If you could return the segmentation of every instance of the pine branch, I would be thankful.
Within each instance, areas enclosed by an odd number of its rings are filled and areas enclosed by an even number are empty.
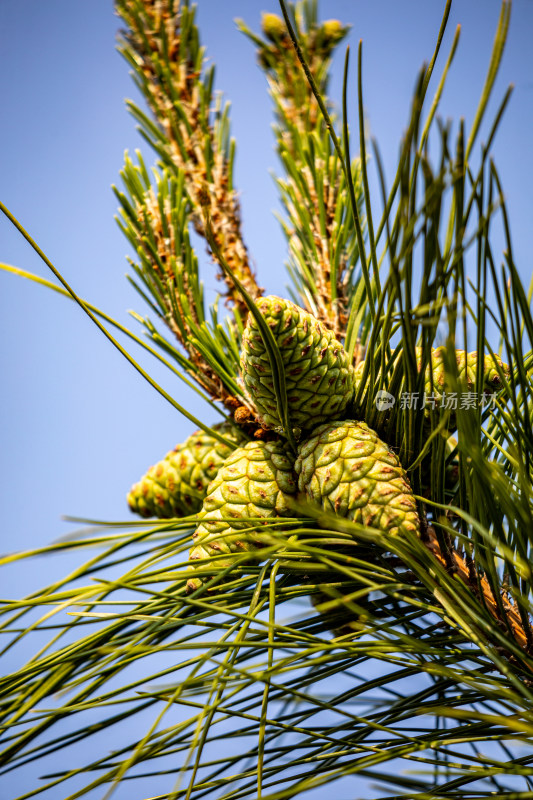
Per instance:
[[[135,165],[128,156],[121,174],[126,193],[114,190],[121,204],[120,215],[117,219],[122,230],[136,252],[139,262],[129,261],[145,289],[135,284],[142,295],[146,290],[153,299],[149,301],[153,309],[171,330],[187,354],[187,358],[178,360],[213,399],[220,400],[232,411],[246,403],[235,377],[238,373],[238,354],[222,340],[222,330],[212,329],[205,318],[202,286],[199,277],[197,258],[191,245],[188,229],[188,198],[185,192],[185,177],[183,173],[155,172],[155,181],[151,181],[141,156],[138,154],[139,164]],[[156,329],[145,321],[145,325],[158,344],[168,345],[158,340]]]
[[[368,350],[358,374],[357,411],[399,454],[418,496],[421,534],[390,535],[369,517],[363,526],[316,506],[298,518],[250,518],[262,550],[253,564],[245,552],[221,569],[222,554],[206,558],[202,571],[192,570],[186,554],[195,517],[138,525],[118,522],[39,549],[39,555],[89,549],[91,558],[69,576],[22,599],[0,603],[4,652],[37,638],[35,655],[0,679],[1,777],[106,729],[113,737],[113,750],[60,768],[23,796],[72,791],[70,798],[133,779],[136,793],[173,797],[294,797],[356,778],[389,787],[394,798],[529,798],[533,792],[532,632],[533,464],[532,454],[533,316],[514,262],[502,189],[488,153],[496,122],[475,175],[466,164],[496,73],[508,23],[508,5],[505,1],[486,87],[470,137],[460,125],[453,156],[449,129],[441,126],[441,167],[434,171],[425,147],[437,101],[425,123],[420,114],[435,57],[421,74],[393,188],[383,194],[385,212],[374,237],[369,195],[365,200],[371,253],[358,255],[375,273],[361,292],[363,311],[346,289],[347,341],[362,339]],[[235,328],[219,326],[216,306],[206,319],[196,257],[189,241],[190,224],[199,225],[230,286],[240,290],[254,316],[253,296],[219,238],[207,186],[212,138],[221,129],[209,115],[211,89],[189,7],[168,2],[120,0],[136,44],[123,45],[160,119],[157,123],[134,111],[164,164],[152,181],[141,163],[126,162],[121,224],[135,251],[135,286],[177,339],[176,348],[143,319],[148,335],[211,393],[239,400],[239,308]],[[331,194],[341,206],[349,192],[335,183],[340,154],[331,148],[312,94],[306,105],[279,85],[278,140],[288,173],[284,183],[295,280],[303,280],[305,303],[332,327],[341,324],[337,269],[352,270],[357,258],[351,220],[328,227]],[[493,408],[449,412],[440,401],[433,409],[376,408],[376,390],[399,392],[483,391],[496,388]],[[277,403],[290,416],[280,351],[265,321],[261,336],[268,343]],[[294,21],[310,64],[312,35],[317,48],[316,2],[303,3]],[[505,262],[499,269],[488,232],[498,209],[506,240]],[[255,43],[282,58],[284,28],[271,16],[268,41]],[[309,91],[291,67],[266,66],[274,78],[289,74],[294,91]],[[250,482],[229,478],[228,495],[248,499]],[[389,482],[387,464],[376,475],[370,458],[364,480]],[[335,265],[328,248],[335,238],[347,265]],[[319,614],[307,614],[302,605],[328,596]],[[501,329],[501,348],[491,347],[489,322]],[[189,595],[185,584],[200,573],[208,581]],[[185,56],[169,57],[169,45],[178,36]],[[466,281],[466,257],[473,259],[475,280]],[[390,265],[380,288],[376,264]],[[324,92],[319,63],[313,63],[318,89]],[[189,185],[205,166],[196,195]],[[31,556],[24,553],[7,555],[0,564]],[[221,146],[230,173],[233,152]],[[196,145],[189,165],[184,143]],[[436,51],[450,10],[447,2]],[[350,631],[331,638],[350,619]],[[100,314],[73,294],[87,312]],[[179,767],[183,784],[173,790]],[[154,785],[167,774],[169,786]],[[365,487],[353,484],[359,499]],[[185,105],[171,93],[182,91]],[[146,731],[146,711],[154,714]]]
[[[182,171],[191,205],[190,211],[196,231],[204,237],[202,206],[208,205],[216,240],[235,274],[254,299],[261,294],[250,265],[247,250],[242,237],[240,207],[233,180],[234,143],[230,136],[228,105],[222,105],[220,99],[215,102],[213,94],[214,67],[205,68],[205,50],[200,46],[194,7],[190,7],[187,0],[117,0],[116,9],[128,27],[122,34],[119,50],[132,67],[135,81],[154,117],[153,122],[130,102],[130,109],[139,122],[141,131],[167,167]],[[233,283],[226,275],[220,274],[226,283],[226,296],[242,319],[246,316],[246,307]]]
[[[288,242],[290,258],[288,268],[293,282],[296,301],[325,323],[339,339],[344,336],[351,303],[357,286],[354,272],[358,257],[358,247],[350,208],[348,187],[338,155],[332,145],[317,102],[310,88],[282,19],[274,14],[264,14],[262,24],[264,39],[255,35],[239,20],[240,29],[256,44],[259,63],[266,75],[275,111],[274,130],[278,153],[286,174],[276,180],[287,217],[281,223]],[[318,23],[315,3],[306,0],[296,6],[293,22],[310,70],[321,93],[326,94],[334,49],[347,35],[350,26],[343,26],[337,19]],[[353,181],[359,192],[358,202],[361,203],[359,159],[352,161]]]
[[[442,548],[434,528],[430,526],[427,530],[426,545],[443,567],[455,575],[470,588],[475,597],[479,599],[502,628],[509,631],[519,646],[531,655],[533,651],[533,627],[530,622],[526,627],[516,606],[511,604],[506,593],[502,591],[499,596],[495,596],[494,591],[485,577],[479,577],[474,570],[472,561],[467,561],[458,550],[448,547],[444,552]]]

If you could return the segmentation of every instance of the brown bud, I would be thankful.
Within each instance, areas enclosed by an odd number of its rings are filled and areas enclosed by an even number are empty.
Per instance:
[[[251,411],[248,407],[240,405],[234,412],[234,417],[235,421],[239,424],[245,424],[251,420],[253,416]]]
[[[229,409],[234,410],[241,406],[241,401],[234,396],[228,395],[224,400],[224,405]]]
[[[197,191],[197,199],[199,204],[203,207],[210,207],[210,197],[209,190],[207,185],[204,181],[201,186]]]

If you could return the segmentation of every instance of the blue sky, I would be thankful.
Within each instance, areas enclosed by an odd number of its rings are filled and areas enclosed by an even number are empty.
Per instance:
[[[136,95],[126,65],[113,48],[118,23],[109,0],[79,3],[68,0],[5,0],[0,6],[1,77],[0,196],[80,295],[136,329],[126,310],[145,311],[125,279],[127,245],[113,219],[117,206],[109,185],[117,181],[124,151],[142,145],[122,101]],[[69,530],[60,519],[62,513],[121,520],[128,516],[125,499],[129,487],[149,466],[193,429],[134,372],[75,305],[44,289],[9,275],[0,274],[0,344],[2,443],[0,450],[3,551],[42,546]],[[209,57],[217,64],[217,85],[232,102],[233,131],[238,141],[236,180],[241,193],[245,237],[264,287],[283,295],[285,243],[272,213],[278,202],[269,170],[275,167],[269,97],[250,44],[235,28],[234,17],[242,17],[257,30],[261,10],[279,11],[275,0],[200,0],[198,17]],[[354,56],[359,38],[364,42],[364,92],[369,129],[379,141],[388,177],[392,176],[410,97],[420,65],[431,56],[444,2],[417,0],[321,0],[321,15],[353,23],[350,41]],[[491,109],[511,81],[516,88],[494,149],[508,198],[517,261],[526,280],[531,274],[533,78],[533,1],[515,0],[508,42]],[[441,107],[441,115],[471,122],[483,82],[499,11],[499,0],[455,0],[442,52],[446,55],[457,23],[463,24],[460,46]],[[4,570],[2,596],[13,596],[35,588],[77,561],[78,555],[64,560],[37,560]],[[49,277],[45,267],[5,219],[0,219],[0,260]],[[194,396],[141,354],[136,353],[157,379],[186,406]],[[336,62],[331,94],[340,97],[340,60]],[[207,287],[216,286],[207,261],[204,272]],[[148,162],[151,156],[146,146],[141,146]]]

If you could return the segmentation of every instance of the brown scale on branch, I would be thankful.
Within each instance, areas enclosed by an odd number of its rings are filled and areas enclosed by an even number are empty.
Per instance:
[[[424,540],[425,544],[445,569],[454,574],[467,585],[488,610],[493,617],[501,626],[503,630],[509,630],[518,644],[531,655],[533,651],[533,631],[530,625],[525,628],[520,614],[516,606],[511,604],[506,593],[501,596],[501,607],[495,597],[487,580],[483,576],[478,580],[472,560],[463,557],[456,549],[450,548],[447,553],[443,553],[433,527],[429,526]]]
[[[525,626],[516,605],[511,603],[506,590],[501,593],[501,606],[495,597],[488,581],[483,577],[478,577],[473,560],[466,554],[461,554],[450,541],[449,546],[443,551],[433,527],[428,525],[423,536],[424,544],[448,573],[452,574],[469,588],[473,595],[489,612],[496,621],[503,632],[507,632],[524,651],[531,655],[533,651],[533,627]],[[312,604],[322,613],[335,612],[337,604],[341,604],[342,600],[338,593],[334,594],[327,591],[326,585],[328,580],[336,579],[333,575],[325,573],[322,578],[325,584],[323,589],[311,595]],[[346,606],[342,604],[343,609],[348,617],[341,626],[333,631],[336,636],[348,636],[359,629],[360,622],[358,614],[346,610]],[[400,567],[402,563],[401,559],[395,556],[388,556],[385,560],[396,567]],[[414,583],[419,583],[413,572],[403,573],[403,578]],[[514,663],[516,658],[504,649],[498,648]],[[325,611],[321,612],[321,606],[328,604]]]
[[[199,45],[198,34],[194,21],[194,10],[179,0],[116,0],[117,12],[129,27],[122,34],[120,50],[133,67],[135,76],[162,136],[148,135],[164,162],[184,171],[191,204],[192,221],[198,234],[205,235],[201,205],[208,198],[210,215],[216,240],[231,269],[253,298],[260,296],[261,290],[257,285],[242,236],[239,200],[231,181],[233,149],[229,134],[228,110],[218,107],[213,113],[212,72],[204,69],[204,51]],[[230,277],[218,274],[227,283],[227,299],[244,319],[247,308]]]

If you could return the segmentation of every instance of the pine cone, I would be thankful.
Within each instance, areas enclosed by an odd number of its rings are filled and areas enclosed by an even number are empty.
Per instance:
[[[420,525],[414,497],[405,473],[396,456],[365,423],[352,421],[327,423],[314,431],[312,436],[299,446],[295,470],[299,478],[299,490],[304,491],[309,499],[326,510],[365,526],[377,528],[385,534],[418,533]]]
[[[280,442],[251,442],[236,449],[227,459],[210,486],[200,515],[201,523],[194,535],[195,545],[190,552],[189,560],[207,559],[215,555],[238,553],[257,550],[261,545],[255,536],[254,519],[259,527],[261,520],[279,516],[291,516],[291,498],[296,494],[296,481],[294,476],[292,459],[286,454],[286,446]],[[188,591],[192,591],[201,585],[201,579],[190,579],[187,584]],[[230,559],[217,559],[216,566],[218,571],[232,563]]]
[[[200,430],[195,432],[183,443],[167,454],[163,460],[152,466],[139,482],[134,484],[128,495],[127,500],[131,510],[143,517],[173,518],[197,513],[201,508],[209,483],[213,480],[232,449]],[[233,428],[226,423],[212,426],[228,439],[236,441]]]
[[[269,296],[259,300],[257,304],[278,345],[283,360],[291,425],[297,429],[309,429],[325,421],[342,418],[353,396],[354,371],[347,354],[342,346],[334,337],[333,333],[314,317],[293,303],[275,296]],[[241,363],[244,385],[257,409],[261,425],[283,433],[282,421],[277,405],[270,359],[255,319],[250,314],[243,336],[243,350]]]

